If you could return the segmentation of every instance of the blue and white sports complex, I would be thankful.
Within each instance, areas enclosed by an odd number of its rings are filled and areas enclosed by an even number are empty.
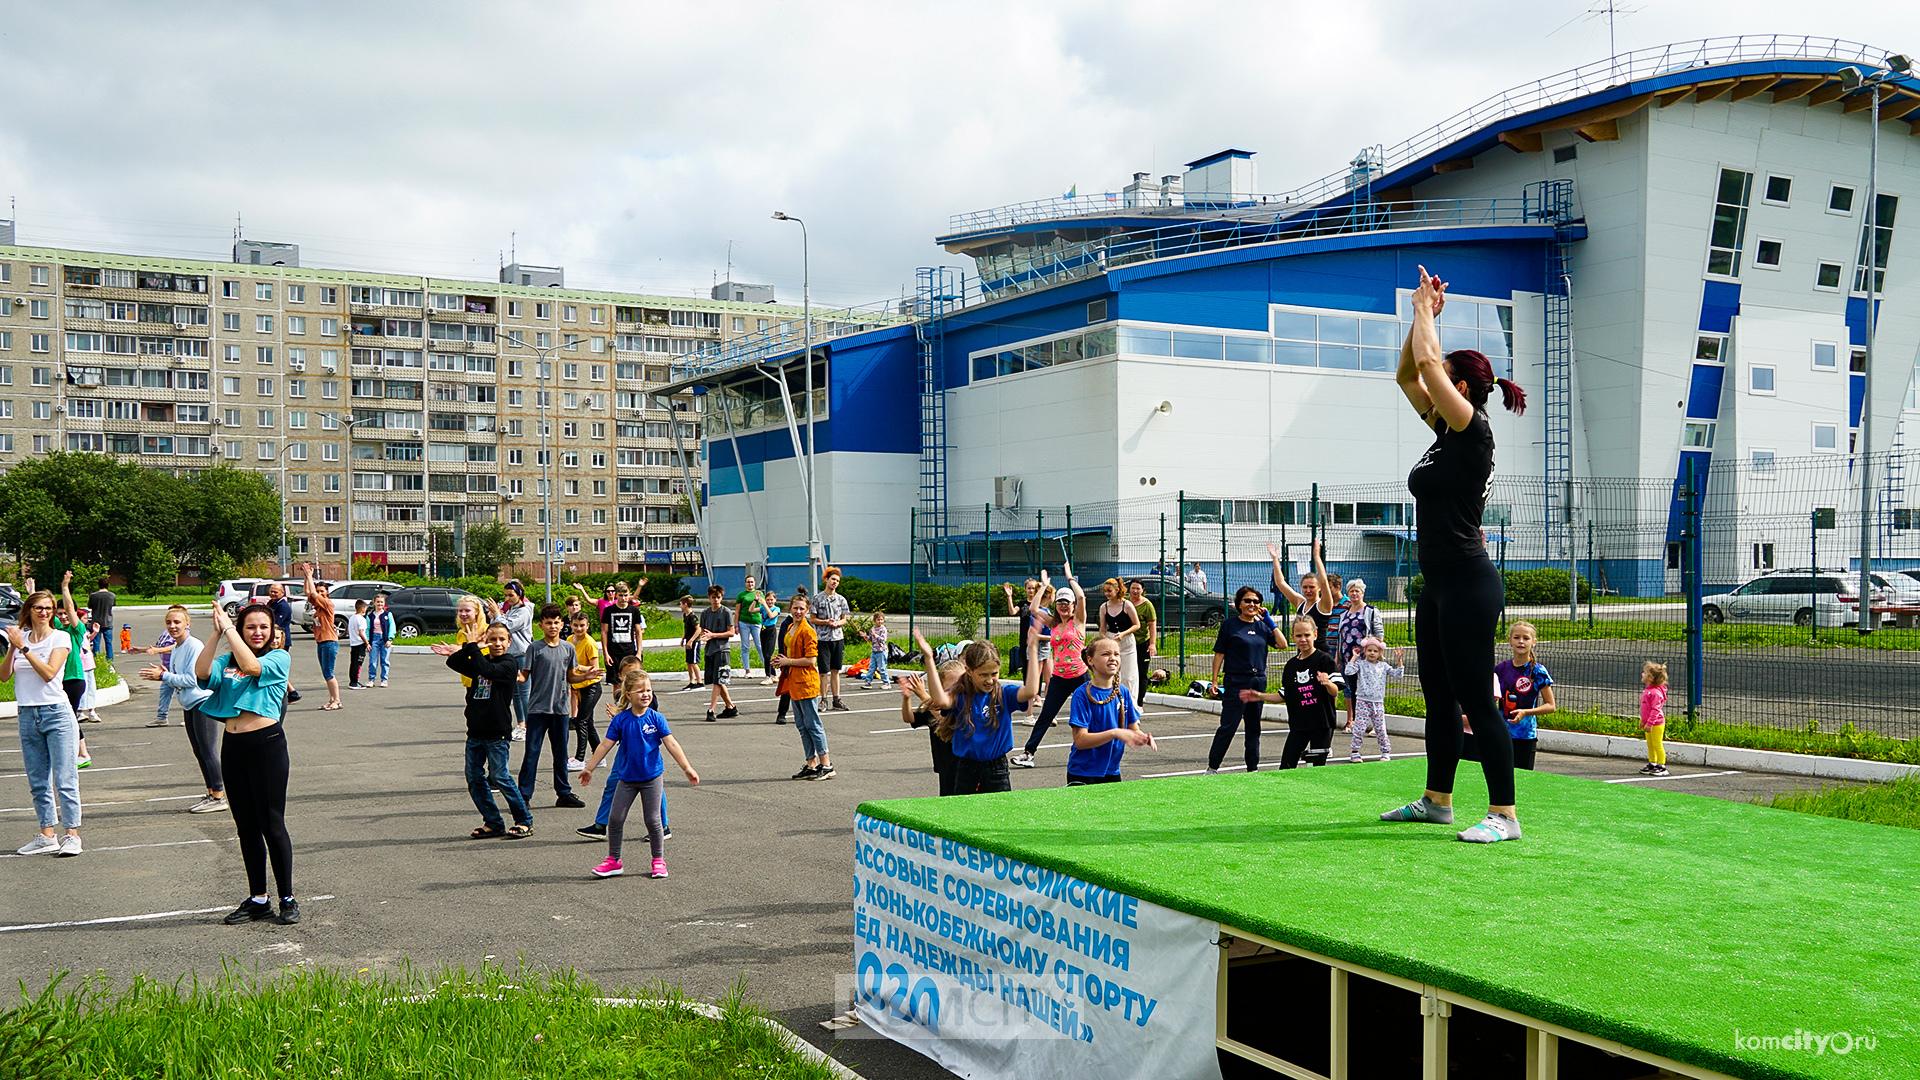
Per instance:
[[[1706,482],[1716,504],[1736,508],[1777,462],[1828,455],[1842,521],[1861,505],[1851,456],[1869,376],[1877,512],[1912,525],[1914,494],[1901,475],[1902,419],[1914,415],[1920,248],[1903,240],[1920,207],[1920,85],[1887,50],[1834,39],[1743,36],[1634,52],[1509,90],[1397,145],[1367,147],[1346,167],[1287,193],[1260,194],[1255,153],[1231,148],[1192,161],[1181,175],[957,216],[939,243],[974,266],[922,268],[914,302],[816,330],[813,357],[816,516],[825,558],[856,576],[905,581],[910,561],[981,538],[983,516],[1009,545],[1042,540],[1101,574],[1145,570],[1160,556],[1155,516],[1111,509],[1184,491],[1238,500],[1220,509],[1238,536],[1232,584],[1264,582],[1266,557],[1253,546],[1298,511],[1258,497],[1322,484],[1375,485],[1386,494],[1333,516],[1329,536],[1349,572],[1386,572],[1407,556],[1406,470],[1431,441],[1392,379],[1418,263],[1449,280],[1442,344],[1481,350],[1531,394],[1524,417],[1493,409],[1500,483],[1536,494],[1489,510],[1489,524],[1545,537],[1527,557],[1559,561],[1576,546],[1570,479],[1640,480],[1640,519],[1676,529],[1681,481]],[[752,566],[781,590],[806,581],[808,524],[798,449],[806,437],[799,325],[688,357],[674,375],[705,398],[703,540],[718,577],[736,582]],[[1738,579],[1749,544],[1775,543],[1781,566],[1809,557],[1805,519],[1709,536],[1708,580]],[[1657,538],[1643,556],[1608,564],[1609,586],[1627,594],[1659,594],[1671,586]],[[1920,562],[1920,532],[1887,527],[1876,558]],[[1877,199],[1869,197],[1870,115],[1879,118]],[[1867,289],[1880,297],[1869,366]],[[1107,506],[1076,515],[1070,539],[1056,507]],[[783,383],[801,422],[790,426],[781,407]]]

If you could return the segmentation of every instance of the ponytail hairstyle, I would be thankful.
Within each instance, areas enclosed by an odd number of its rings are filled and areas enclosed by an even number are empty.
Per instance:
[[[1495,377],[1491,363],[1483,353],[1469,348],[1446,353],[1445,359],[1450,377],[1467,383],[1467,397],[1476,409],[1484,408],[1495,385],[1500,388],[1503,407],[1517,415],[1525,413],[1526,394],[1520,386],[1508,379]]]
[[[630,710],[636,697],[641,690],[651,688],[650,674],[641,666],[637,665],[626,669],[619,677],[619,684],[617,692],[617,702],[622,709]]]
[[[934,731],[937,737],[950,742],[957,726],[964,720],[970,730],[973,725],[973,700],[980,692],[970,688],[963,690],[956,685],[949,709],[945,710],[936,723]],[[962,650],[959,660],[964,669],[963,679],[970,678],[972,672],[989,663],[998,661],[998,649],[989,641],[972,641]],[[987,697],[987,714],[985,725],[989,730],[998,726],[1001,701],[997,676],[994,685],[984,692]]]

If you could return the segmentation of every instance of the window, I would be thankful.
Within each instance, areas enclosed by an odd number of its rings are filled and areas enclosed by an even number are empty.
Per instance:
[[[1825,261],[1817,263],[1815,289],[1837,291],[1841,283],[1842,269],[1840,263]]]
[[[269,429],[275,427],[275,413],[273,409],[258,409],[257,413],[256,422],[257,427]]]
[[[545,302],[536,302],[535,307],[535,318],[539,320],[548,320],[552,318],[552,304]]]
[[[261,282],[256,284],[255,291],[256,301],[269,301],[273,299],[273,286],[269,283]]]
[[[286,300],[290,303],[304,303],[306,298],[304,285],[291,284],[286,287]]]
[[[36,420],[50,420],[52,416],[52,407],[51,402],[41,400],[32,402],[32,418]]]
[[[269,315],[256,315],[256,333],[273,333],[273,316]]]
[[[1851,373],[1862,374],[1866,373],[1867,351],[1863,348],[1853,348],[1850,352],[1850,362],[1849,369]]]
[[[1829,342],[1812,342],[1812,367],[1816,370],[1825,370],[1832,371],[1837,370],[1837,344]]]
[[[227,345],[223,347],[223,361],[229,363],[237,363],[240,359],[240,346],[236,345]]]
[[[517,301],[508,301],[507,308],[507,315],[511,318],[521,318],[521,302]]]
[[[568,304],[562,306],[562,321],[569,322],[573,322],[577,321],[577,309],[575,305]]]
[[[339,332],[339,320],[335,318],[321,318],[320,323],[320,335],[324,337],[337,337]]]
[[[259,396],[266,397],[271,397],[275,395],[274,383],[274,379],[270,378],[262,378],[257,380],[257,392]]]
[[[31,386],[51,386],[51,369],[44,367],[34,367],[31,374]]]
[[[228,331],[236,332],[240,330],[240,315],[236,312],[223,313],[222,322],[223,330]]]
[[[1739,273],[1753,175],[1743,171],[1723,168],[1720,173],[1716,196],[1716,203],[1710,231],[1709,251],[1706,272],[1710,275],[1733,277]]]
[[[37,353],[47,353],[51,351],[51,335],[46,333],[33,333],[29,335],[30,351]]]
[[[46,299],[31,299],[28,304],[31,318],[44,319],[49,318],[50,304]]]
[[[35,285],[44,286],[49,284],[50,278],[50,268],[46,266],[32,266],[31,271],[31,283]]]
[[[1875,219],[1872,230],[1872,264],[1874,268],[1873,293],[1884,293],[1884,278],[1889,256],[1898,201],[1896,196],[1881,194],[1875,197]],[[1866,274],[1869,249],[1869,232],[1867,224],[1863,221],[1860,244],[1856,262],[1857,268],[1853,288],[1854,292],[1866,292],[1868,286]]]
[[[732,331],[735,333],[743,333],[745,330],[745,318],[736,316],[732,318]]]
[[[1750,366],[1750,393],[1765,395],[1775,395],[1775,368],[1770,365],[1757,365]]]
[[[1577,159],[1578,147],[1575,143],[1562,147],[1558,147],[1553,150],[1553,163],[1558,164],[1569,162]]]
[[[1691,449],[1711,449],[1714,442],[1716,423],[1709,421],[1687,421],[1684,427],[1683,436],[1683,447]]]
[[[1768,175],[1764,190],[1763,201],[1769,204],[1785,206],[1789,205],[1792,185],[1792,177],[1776,175]]]
[[[306,396],[306,380],[301,378],[289,378],[287,382],[287,393],[289,397],[302,398]]]
[[[221,389],[223,394],[232,395],[236,395],[240,393],[240,379],[237,377],[223,377],[221,380]]]
[[[1812,427],[1812,447],[1815,452],[1825,452],[1829,453],[1837,451],[1837,425],[1829,423],[1825,424],[1815,423]]]
[[[1775,545],[1770,542],[1757,542],[1752,545],[1752,569],[1762,571],[1769,571],[1775,569]]]
[[[1851,215],[1853,208],[1855,191],[1853,187],[1834,183],[1830,188],[1827,212],[1836,214]]]
[[[306,321],[304,317],[298,316],[291,316],[287,318],[286,332],[289,334],[306,334]]]
[[[270,346],[258,346],[256,349],[256,360],[258,364],[271,366],[274,362],[274,349]]]
[[[1756,268],[1779,270],[1782,258],[1782,242],[1776,239],[1760,238],[1757,243],[1753,261]]]

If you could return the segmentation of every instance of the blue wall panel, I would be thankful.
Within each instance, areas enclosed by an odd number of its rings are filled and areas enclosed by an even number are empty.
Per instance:
[[[821,449],[860,452],[919,454],[919,354],[916,339],[910,327],[836,342],[830,354],[829,411],[852,422],[840,424],[835,442],[822,439]]]
[[[1699,327],[1701,331],[1715,333],[1729,333],[1731,329],[1731,320],[1739,311],[1740,285],[1736,282],[1730,282],[1709,280],[1704,282]]]
[[[1690,389],[1687,400],[1686,415],[1688,419],[1717,420],[1726,368],[1721,364],[1695,363],[1692,368]]]

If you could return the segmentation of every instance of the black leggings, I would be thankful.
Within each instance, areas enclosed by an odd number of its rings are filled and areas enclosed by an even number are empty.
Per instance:
[[[601,694],[600,685],[596,682],[577,689],[578,701],[572,725],[575,736],[575,758],[585,761],[593,750],[597,750],[600,740],[596,726],[595,713]]]
[[[1260,759],[1259,748],[1263,702],[1241,702],[1238,692],[1243,689],[1265,690],[1265,678],[1241,676],[1224,678],[1222,687],[1220,721],[1210,747],[1207,766],[1211,771],[1220,768],[1234,735],[1244,719],[1246,726],[1244,743],[1246,771],[1257,771]]]
[[[770,624],[763,624],[760,630],[760,648],[765,676],[770,678],[774,676],[772,657],[777,650],[779,637],[777,627]]]
[[[1045,735],[1061,708],[1078,688],[1087,681],[1087,675],[1083,672],[1073,677],[1065,677],[1055,674],[1048,682],[1044,701],[1033,728],[1025,744],[1025,752],[1031,756],[1037,751]]]
[[[1288,735],[1284,745],[1280,769],[1295,769],[1304,753],[1310,766],[1327,766],[1332,729],[1331,723],[1290,725]]]
[[[1416,608],[1417,656],[1426,709],[1427,789],[1451,794],[1461,753],[1463,712],[1473,727],[1492,806],[1514,804],[1514,756],[1511,735],[1492,694],[1494,631],[1505,598],[1502,580],[1492,561],[1483,557],[1423,570],[1426,582]]]
[[[1152,659],[1147,653],[1147,649],[1137,641],[1136,655],[1138,675],[1136,704],[1143,707],[1149,688],[1149,676]]]
[[[251,896],[267,896],[267,869],[269,857],[282,899],[293,897],[293,851],[284,818],[289,771],[289,755],[282,723],[243,733],[226,733],[222,745],[222,772],[244,862]]]

